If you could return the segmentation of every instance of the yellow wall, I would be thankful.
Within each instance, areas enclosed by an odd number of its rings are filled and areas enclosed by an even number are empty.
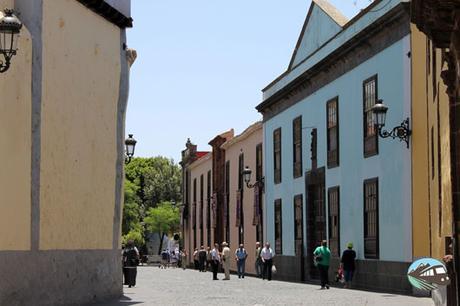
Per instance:
[[[435,50],[436,55],[432,51],[431,45],[424,34],[419,31],[413,24],[411,39],[412,47],[412,116],[413,132],[412,141],[413,171],[413,254],[414,258],[426,256],[441,258],[445,251],[445,236],[451,236],[451,195],[449,137],[449,121],[448,98],[440,74],[443,69],[440,50]],[[438,165],[438,150],[441,150],[440,171]],[[435,65],[433,66],[434,58],[436,58]],[[438,135],[440,141],[438,147]],[[432,129],[434,138],[432,139]]]
[[[116,123],[120,76],[120,29],[73,0],[61,0],[57,1],[45,0],[43,6],[43,90],[41,128],[40,249],[112,249],[115,194],[115,176],[117,152],[116,143]]]
[[[32,50],[31,37],[27,29],[23,26],[18,46],[19,50],[17,56],[13,57],[10,69],[4,73],[0,74],[0,90],[1,94],[0,105],[0,151],[1,170],[0,175],[0,250],[30,250],[31,214],[31,184],[30,180],[31,168],[31,104]],[[0,1],[1,7],[13,7],[10,1]]]

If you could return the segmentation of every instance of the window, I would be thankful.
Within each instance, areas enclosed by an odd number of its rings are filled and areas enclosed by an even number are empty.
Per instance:
[[[263,174],[263,158],[262,143],[261,143],[256,146],[256,181],[260,182],[262,180]]]
[[[295,249],[295,253],[296,255],[300,255],[302,254],[303,242],[303,195],[301,194],[294,197],[294,229]]]
[[[332,256],[340,257],[340,196],[339,187],[332,187],[334,188],[329,188],[328,193],[329,220],[329,243]]]
[[[230,197],[230,161],[225,162],[225,184],[224,205],[224,209],[223,207],[224,216],[223,220],[224,220],[225,238],[226,242],[230,244],[230,225],[229,227],[230,221],[229,201]]]
[[[378,98],[377,83],[377,75],[376,75],[363,82],[363,112],[364,134],[364,157],[372,156],[378,154],[378,138],[377,131],[374,125],[374,122],[372,108],[377,102]]]
[[[378,179],[376,178],[374,179],[369,179],[364,182],[364,254],[365,258],[379,259],[379,225],[378,202]]]
[[[193,213],[192,218],[194,241],[194,248],[198,247],[197,246],[197,240],[196,227],[197,209],[196,205],[197,191],[197,182],[196,177],[193,181]]]
[[[273,139],[274,159],[274,183],[276,184],[281,183],[281,176],[282,172],[281,165],[281,128],[277,128],[273,133]]]
[[[275,227],[274,225],[275,233],[275,253],[278,254],[282,254],[282,206],[281,199],[277,199],[274,204],[275,214]]]
[[[314,128],[311,133],[311,145],[310,143],[311,157],[312,169],[316,169],[317,167],[317,130],[318,129]]]
[[[238,187],[239,193],[238,191],[237,196],[239,195],[240,199],[239,200],[239,204],[240,206],[238,211],[239,215],[239,216],[236,217],[239,218],[239,225],[238,229],[239,235],[239,244],[243,244],[244,242],[244,217],[243,198],[244,184],[243,180],[244,160],[244,155],[242,152],[239,156],[238,169]]]
[[[207,222],[206,221],[207,229],[207,245],[210,246],[211,246],[211,179],[212,179],[211,175],[211,171],[208,171],[207,174],[207,214],[206,218]]]
[[[327,102],[326,106],[327,120],[327,160],[328,168],[332,168],[339,165],[339,126],[338,99],[337,97]]]
[[[293,174],[294,178],[297,178],[302,176],[302,117],[300,116],[293,120]]]
[[[256,180],[257,182],[261,182],[263,177],[263,158],[262,143],[261,143],[256,146]],[[259,190],[259,194],[258,192],[259,198],[259,221],[257,225],[256,226],[256,241],[262,241],[263,239],[263,205],[262,200],[263,202],[263,197],[262,190]]]
[[[204,176],[203,173],[200,177],[200,217],[199,215],[200,223],[200,245],[204,245],[204,200]]]

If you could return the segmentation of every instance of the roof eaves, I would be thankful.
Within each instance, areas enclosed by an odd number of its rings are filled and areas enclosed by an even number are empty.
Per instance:
[[[116,9],[106,2],[102,0],[77,0],[77,1],[105,19],[121,28],[129,28],[133,27],[133,18],[126,16],[118,10]]]

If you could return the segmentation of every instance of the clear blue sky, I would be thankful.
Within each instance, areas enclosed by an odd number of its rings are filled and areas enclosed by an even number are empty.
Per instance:
[[[227,1],[205,0],[132,0],[132,15],[134,19],[134,28],[128,31],[128,45],[138,51],[138,57],[131,70],[130,93],[127,116],[126,134],[133,133],[138,141],[136,156],[148,157],[162,155],[177,161],[188,137],[197,144],[199,150],[209,150],[208,142],[218,134],[231,128],[238,134],[261,117],[254,108],[262,99],[261,89],[286,70],[311,2],[307,0],[237,0]],[[369,4],[371,0],[330,0],[344,15],[350,18]]]

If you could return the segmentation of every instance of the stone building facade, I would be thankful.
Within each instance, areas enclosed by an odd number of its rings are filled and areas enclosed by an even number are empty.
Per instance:
[[[126,47],[126,28],[132,26],[129,0],[116,1],[124,6],[124,12],[103,1],[96,6],[93,1],[59,0],[0,0],[0,7],[14,8],[23,24],[18,51],[9,70],[0,76],[0,88],[3,98],[0,104],[0,154],[3,165],[0,174],[0,229],[2,233],[0,240],[0,305],[48,305],[81,304],[118,297],[122,294],[121,263],[121,216],[123,200],[124,121],[128,95],[129,69]]]
[[[447,88],[443,89],[449,96],[448,105],[445,101],[441,107],[448,107],[450,148],[449,152],[443,152],[442,158],[450,158],[450,169],[445,169],[445,172],[450,172],[452,203],[450,207],[451,215],[451,232],[454,262],[451,271],[455,276],[456,281],[448,289],[448,301],[449,305],[456,305],[459,300],[459,293],[460,275],[459,271],[460,263],[460,171],[460,71],[460,0],[445,1],[435,0],[413,0],[411,6],[411,18],[413,23],[427,36],[427,40],[431,43],[434,51],[440,53],[438,60],[443,64],[442,69],[438,72],[443,80]],[[449,249],[445,249],[445,254],[451,253]]]

